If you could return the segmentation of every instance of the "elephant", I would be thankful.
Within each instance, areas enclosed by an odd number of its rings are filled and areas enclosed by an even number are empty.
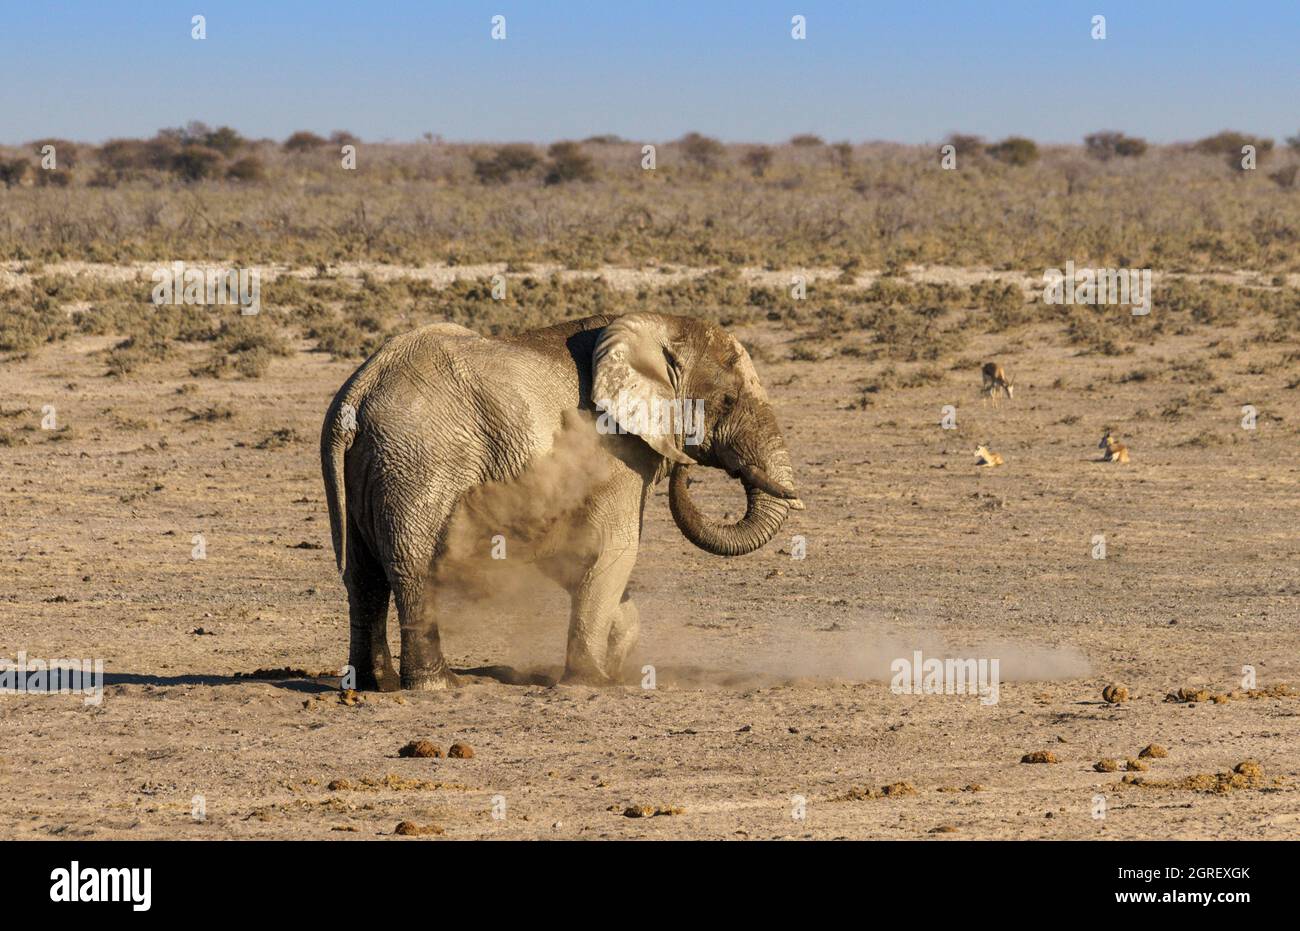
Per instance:
[[[746,350],[718,324],[687,316],[635,311],[621,316],[592,316],[512,335],[488,338],[458,325],[440,322],[391,338],[350,376],[331,401],[321,432],[321,461],[336,563],[347,591],[350,629],[349,659],[359,690],[437,690],[461,684],[442,653],[435,605],[458,514],[487,489],[523,488],[513,502],[531,514],[529,561],[570,593],[571,607],[562,683],[617,684],[640,632],[639,613],[627,592],[650,490],[668,477],[670,513],[686,539],[709,553],[725,556],[749,554],[773,539],[791,509],[801,509],[789,456],[774,411]],[[704,516],[688,493],[688,471],[696,464],[722,470],[742,483],[748,500],[744,516],[730,525]],[[386,635],[390,597],[400,623],[400,677],[395,670]],[[488,559],[488,529],[472,542],[475,554]],[[685,417],[672,414],[689,409],[700,414],[691,433]],[[528,483],[548,468],[552,482]],[[509,521],[513,504],[494,515]],[[559,456],[561,442],[577,453]],[[666,409],[669,417],[645,416]]]

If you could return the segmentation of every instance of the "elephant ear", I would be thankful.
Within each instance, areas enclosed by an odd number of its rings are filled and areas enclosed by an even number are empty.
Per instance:
[[[617,424],[624,432],[635,433],[658,453],[673,462],[689,465],[695,462],[677,446],[676,431],[652,415],[657,410],[672,410],[661,406],[673,404],[681,374],[670,346],[667,322],[656,314],[634,313],[620,317],[605,327],[594,347],[592,400],[596,407],[606,413],[602,420],[607,424]]]

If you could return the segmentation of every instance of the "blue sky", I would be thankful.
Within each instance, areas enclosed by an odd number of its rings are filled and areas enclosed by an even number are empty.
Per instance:
[[[694,129],[732,141],[779,141],[801,131],[831,139],[933,142],[955,129],[996,138],[1016,132],[1047,142],[1071,142],[1096,129],[1117,129],[1159,141],[1191,139],[1229,127],[1280,138],[1300,132],[1300,0],[1253,0],[1249,3],[1149,0],[991,0],[985,3],[914,0],[845,0],[841,2],[706,0],[502,0],[444,3],[437,0],[66,0],[0,0],[0,142],[14,143],[49,135],[96,142],[114,136],[144,135],[194,119],[233,126],[249,136],[282,138],[295,129],[350,130],[368,140],[409,140],[431,131],[449,140],[550,140],[608,133],[658,142]],[[807,17],[807,40],[792,40],[790,20],[797,13]],[[491,16],[506,16],[507,40],[490,40]],[[207,40],[192,40],[190,17],[206,15]],[[1091,17],[1106,15],[1107,39],[1091,39]]]

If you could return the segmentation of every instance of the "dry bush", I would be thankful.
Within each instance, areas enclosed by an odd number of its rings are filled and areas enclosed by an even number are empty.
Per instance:
[[[223,157],[220,151],[199,145],[188,145],[181,149],[173,158],[171,166],[178,177],[185,181],[193,182],[218,177],[223,163]]]
[[[1270,173],[1269,177],[1281,188],[1286,189],[1292,189],[1296,187],[1297,174],[1300,173],[1300,165],[1294,162],[1285,166],[1274,172]]]
[[[188,137],[161,134],[149,140],[113,140],[98,149],[82,147],[74,173],[44,172],[36,180],[71,184],[74,197],[23,182],[6,190],[0,234],[0,261],[74,257],[110,262],[169,261],[178,255],[241,255],[251,262],[327,266],[347,261],[555,263],[574,268],[638,264],[836,266],[855,258],[867,269],[912,263],[1033,269],[1059,266],[1064,255],[1099,266],[1213,271],[1226,267],[1300,273],[1300,199],[1280,196],[1276,184],[1241,184],[1190,147],[1153,146],[1143,158],[1088,159],[1082,146],[1045,148],[1037,161],[1010,171],[991,159],[962,157],[980,151],[977,143],[958,139],[959,171],[935,172],[932,146],[857,145],[846,162],[835,147],[781,147],[725,146],[701,136],[686,147],[672,142],[655,172],[640,169],[640,143],[609,139],[581,147],[594,168],[590,182],[546,185],[554,163],[530,146],[492,148],[431,143],[368,145],[365,173],[342,172],[329,145],[291,152],[274,143],[249,142],[205,179],[182,181],[174,169]],[[0,160],[31,155],[26,148],[0,152]]]
[[[1147,151],[1148,145],[1145,140],[1135,137],[1130,137],[1120,132],[1110,131],[1102,131],[1085,136],[1084,142],[1088,156],[1104,161],[1119,157],[1140,157]]]
[[[741,157],[741,162],[751,173],[755,178],[762,178],[770,167],[774,156],[771,147],[760,145],[749,148]]]
[[[228,179],[245,182],[260,182],[266,180],[266,168],[262,160],[256,156],[246,156],[230,164],[225,175]]]
[[[521,176],[531,173],[541,162],[541,158],[533,146],[528,144],[506,144],[498,147],[489,153],[480,153],[473,157],[474,173],[480,182],[487,184],[502,184]]]
[[[22,157],[13,159],[0,159],[0,181],[7,189],[16,186],[24,182],[31,170],[31,166],[28,160]]]
[[[68,140],[56,138],[43,138],[30,143],[30,149],[37,158],[42,158],[45,146],[53,146],[57,169],[71,169],[77,165],[81,152],[81,147],[75,143]]]
[[[701,134],[697,132],[691,132],[680,139],[677,144],[680,148],[684,159],[704,172],[711,172],[719,167],[726,153],[726,149],[718,140]]]
[[[1025,166],[1039,159],[1039,151],[1037,145],[1032,140],[1021,137],[1009,137],[1000,142],[985,148],[985,153],[996,160],[1012,166]]]
[[[240,134],[232,128],[224,126],[215,130],[203,133],[200,139],[195,140],[198,144],[218,152],[223,156],[228,158],[232,156],[247,143]]]
[[[1242,148],[1247,145],[1254,146],[1258,154],[1263,154],[1272,150],[1274,143],[1270,138],[1259,137],[1233,130],[1226,130],[1198,141],[1193,145],[1194,150],[1206,154],[1240,158],[1242,154]]]
[[[71,327],[66,314],[62,311],[59,302],[47,296],[41,296],[32,301],[25,295],[6,295],[0,298],[0,352],[26,352],[43,344],[61,339],[70,333]]]
[[[552,144],[548,150],[549,161],[545,178],[546,185],[562,184],[575,181],[588,182],[593,181],[596,176],[594,160],[582,151],[580,144],[570,141],[563,141]]]
[[[283,144],[283,148],[286,152],[295,153],[307,153],[326,145],[328,141],[322,137],[309,131],[296,131],[289,136]]]

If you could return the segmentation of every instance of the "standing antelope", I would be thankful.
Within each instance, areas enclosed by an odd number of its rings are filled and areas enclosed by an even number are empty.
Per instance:
[[[1008,399],[1013,399],[1014,383],[1008,379],[1002,366],[994,362],[986,362],[982,368],[983,383],[982,392],[985,397],[996,399],[997,394],[1000,390]]]
[[[1128,463],[1130,458],[1127,446],[1114,438],[1111,431],[1107,430],[1097,447],[1105,450],[1102,461]]]

